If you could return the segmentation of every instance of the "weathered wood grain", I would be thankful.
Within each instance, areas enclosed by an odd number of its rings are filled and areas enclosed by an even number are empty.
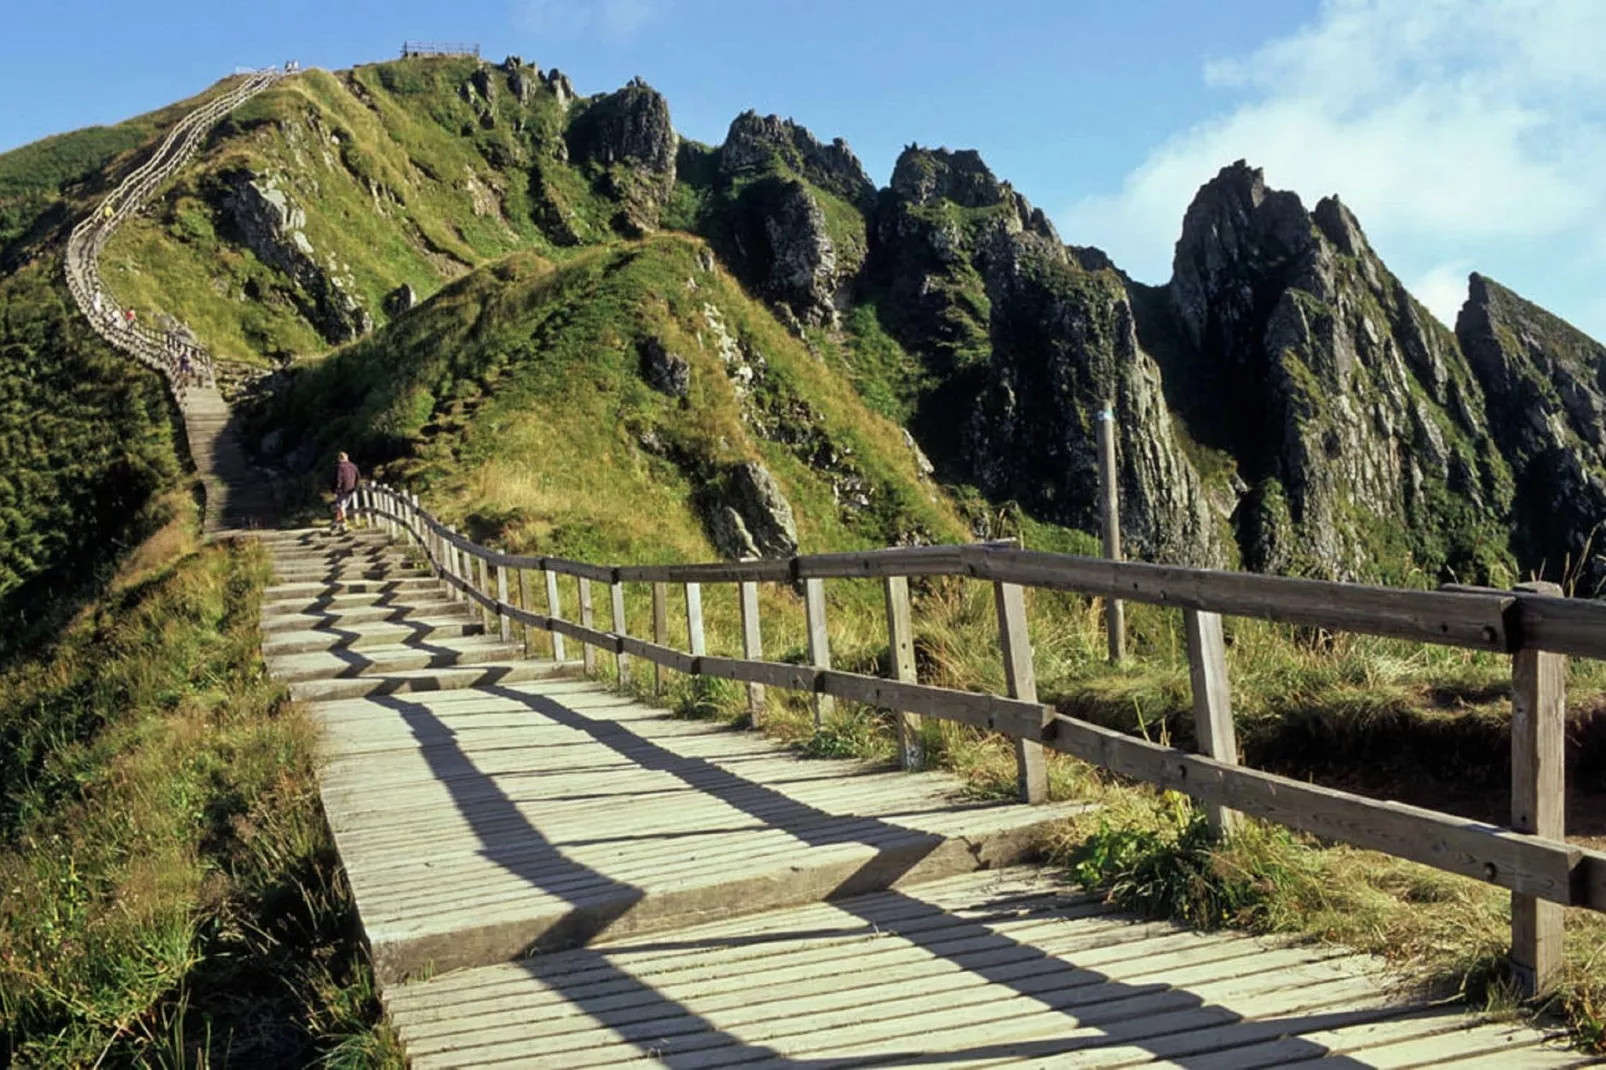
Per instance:
[[[1513,692],[1511,726],[1511,827],[1515,832],[1532,834],[1552,840],[1565,839],[1565,719],[1566,655],[1524,648],[1513,655]],[[1524,995],[1533,997],[1551,989],[1563,966],[1564,907],[1515,890],[1511,902],[1512,936],[1511,962],[1514,980]],[[1518,589],[1527,594],[1559,596],[1561,589],[1554,583],[1529,583]]]
[[[805,605],[808,648],[810,663],[817,668],[825,669],[830,667],[830,650],[823,579],[817,578],[805,579]],[[834,710],[834,703],[830,695],[816,690],[813,702],[814,726],[817,732]]]
[[[1226,764],[1238,764],[1238,757],[1222,626],[1219,614],[1185,609],[1184,620],[1189,661],[1196,736],[1200,752]],[[1207,805],[1207,821],[1218,836],[1230,835],[1238,829],[1241,817],[1236,812],[1213,803]]]
[[[900,682],[917,683],[908,579],[902,576],[889,576],[884,579],[884,589],[890,659],[893,677]],[[925,757],[921,733],[921,720],[917,711],[896,711],[900,767],[911,771],[923,768]]]
[[[762,642],[757,583],[750,581],[744,581],[739,584],[739,610],[743,644],[743,658],[754,662],[762,658]],[[765,699],[764,687],[761,683],[749,681],[747,685],[748,710],[753,724],[759,726],[763,714]]]

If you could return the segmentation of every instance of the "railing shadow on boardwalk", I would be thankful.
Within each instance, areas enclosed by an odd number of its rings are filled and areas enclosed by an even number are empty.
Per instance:
[[[576,905],[576,910],[540,941],[546,947],[569,946],[579,962],[575,970],[543,971],[541,958],[524,959],[526,969],[595,1021],[667,1067],[703,1066],[710,1048],[720,1048],[721,1060],[818,1067],[864,1062],[864,1058],[791,1058],[772,1048],[742,1040],[612,961],[616,952],[582,946],[642,902],[647,892],[566,857],[519,809],[491,776],[479,771],[450,728],[425,704],[394,696],[375,696],[370,701],[395,711],[412,732],[431,771],[450,794],[460,814],[483,845],[482,856],[533,887]],[[963,943],[964,954],[955,954],[913,932],[903,938],[963,971],[1029,999],[1069,987],[1099,985],[1096,994],[1067,1008],[1042,999],[1040,1009],[1065,1013],[1067,1031],[1097,1029],[1105,1036],[995,1043],[943,1053],[879,1051],[874,1060],[938,1064],[988,1058],[1035,1057],[1115,1044],[1145,1048],[1144,1037],[1123,1035],[1118,1022],[1100,1026],[1094,1007],[1171,992],[1177,996],[1165,1013],[1209,1008],[1220,1016],[1207,1026],[1215,1031],[1243,1024],[1243,1042],[1254,1043],[1362,1022],[1365,1012],[1312,1013],[1258,1022],[1166,983],[1132,985],[1078,966],[972,920],[943,926],[944,943]],[[852,842],[870,845],[910,836],[911,830],[877,818],[842,819],[707,761],[674,753],[615,722],[591,718],[552,699],[502,686],[489,686],[482,691],[525,707],[534,715],[582,734],[639,768],[662,772],[812,846]],[[886,887],[898,876],[872,862],[843,882],[830,896],[832,905],[861,921],[866,929],[883,929],[895,914],[906,931],[910,921],[946,916],[941,908]],[[1014,964],[1033,959],[1058,962],[1026,981]],[[1309,1051],[1283,1055],[1290,1060],[1328,1056],[1328,1048],[1306,1040]],[[1337,1056],[1323,1063],[1337,1070],[1368,1066],[1355,1059]],[[701,1037],[694,1048],[676,1051],[671,1036]],[[1213,1060],[1234,1044],[1230,1036],[1212,1046]],[[594,905],[598,890],[617,893],[604,908]],[[567,983],[564,975],[584,970],[585,984]],[[993,964],[998,952],[1009,952],[1009,969]],[[1169,1054],[1173,1065],[1189,1066],[1189,1055]],[[777,938],[768,934],[744,942],[755,944]],[[903,865],[911,868],[919,856],[905,855]],[[880,894],[858,899],[852,897],[872,890]],[[933,835],[928,851],[942,842]]]

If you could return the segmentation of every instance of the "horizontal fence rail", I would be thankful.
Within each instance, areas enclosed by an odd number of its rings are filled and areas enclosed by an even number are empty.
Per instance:
[[[1562,907],[1606,910],[1606,854],[1566,843],[1561,822],[1565,655],[1606,658],[1606,604],[1562,598],[1554,585],[1531,584],[1513,591],[1463,587],[1418,591],[1025,551],[1008,542],[898,548],[750,561],[632,566],[603,565],[540,555],[514,555],[480,546],[425,512],[414,496],[377,483],[362,487],[359,507],[392,534],[416,544],[455,597],[474,603],[508,635],[509,622],[549,633],[559,659],[564,638],[582,644],[588,669],[597,650],[615,656],[622,677],[632,656],[654,664],[660,689],[663,670],[746,683],[754,721],[761,715],[763,688],[782,688],[814,695],[816,728],[837,698],[899,713],[900,759],[905,768],[919,767],[918,717],[935,717],[1003,734],[1015,741],[1020,797],[1027,803],[1046,799],[1043,750],[1059,751],[1131,778],[1189,795],[1205,804],[1212,826],[1226,833],[1243,814],[1497,885],[1513,892],[1513,970],[1521,987],[1535,993],[1550,985],[1560,968]],[[1513,825],[1508,828],[1290,779],[1237,764],[1220,621],[1223,614],[1333,631],[1348,631],[1513,656]],[[1157,744],[1066,715],[1038,702],[1021,591],[1028,587],[1178,607],[1185,615],[1200,754]],[[1009,695],[942,688],[916,681],[907,619],[909,577],[966,577],[993,584]],[[833,669],[826,644],[822,580],[883,579],[895,679]],[[755,584],[802,585],[809,622],[809,665],[761,660]],[[746,656],[737,659],[703,652],[702,584],[738,585]],[[628,582],[653,587],[653,639],[628,634],[622,589]],[[689,652],[668,645],[665,593],[668,584],[685,585]],[[562,616],[557,581],[562,574],[578,581],[582,622]],[[612,630],[599,629],[592,618],[591,582],[609,585]],[[532,610],[526,570],[545,575],[548,613]],[[511,569],[522,605],[508,600]]]

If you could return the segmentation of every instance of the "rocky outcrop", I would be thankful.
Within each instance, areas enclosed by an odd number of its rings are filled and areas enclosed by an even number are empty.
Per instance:
[[[293,295],[303,314],[329,343],[339,345],[373,329],[373,318],[354,295],[355,281],[334,258],[320,265],[315,249],[304,232],[305,214],[284,189],[278,178],[241,171],[229,176],[221,201],[221,210],[242,244],[264,263],[285,274],[292,285]]]
[[[899,157],[890,191],[877,213],[877,277],[890,293],[902,342],[923,358],[941,384],[923,399],[915,430],[951,477],[973,483],[994,501],[1014,500],[1039,518],[1092,531],[1098,526],[1097,413],[1113,401],[1118,434],[1118,477],[1122,493],[1123,536],[1130,551],[1147,559],[1218,565],[1226,559],[1222,530],[1198,475],[1176,442],[1161,386],[1160,371],[1138,342],[1133,309],[1120,277],[1111,270],[1090,271],[1062,244],[1043,214],[990,171],[975,152],[910,148]]]
[[[657,337],[647,337],[640,345],[642,375],[646,382],[655,389],[673,398],[684,398],[689,393],[691,372],[690,364],[684,357],[667,349]]]
[[[848,305],[856,279],[869,251],[864,214],[872,209],[876,191],[857,158],[840,138],[825,146],[806,129],[777,116],[760,117],[750,110],[733,121],[719,155],[719,178],[723,189],[736,190],[731,225],[737,270],[794,325],[836,326],[840,311]],[[846,210],[837,205],[835,224],[821,197],[846,201]]]
[[[733,559],[788,557],[798,552],[797,530],[791,506],[767,469],[757,462],[749,461],[732,466],[725,474],[709,507],[708,522],[709,532],[717,550],[724,558]]]
[[[385,299],[385,309],[388,315],[393,317],[409,311],[417,304],[418,298],[416,292],[410,283],[404,283],[387,295]]]
[[[1449,333],[1436,323],[1375,256],[1352,213],[1335,198],[1324,199],[1308,214],[1296,194],[1267,189],[1260,171],[1239,160],[1200,189],[1185,218],[1169,290],[1184,349],[1171,360],[1197,378],[1188,420],[1196,438],[1227,451],[1257,490],[1238,519],[1245,564],[1341,579],[1404,577],[1413,567],[1446,564],[1462,576],[1478,573],[1499,554],[1496,532],[1510,502],[1510,479],[1481,422],[1482,393]]]
[[[636,237],[654,231],[675,183],[678,137],[673,128],[666,99],[638,78],[622,89],[593,100],[569,126],[567,137],[569,157],[587,169],[600,190],[621,204],[613,225],[622,233]]]
[[[877,189],[844,139],[836,138],[828,145],[823,144],[805,127],[774,115],[761,117],[749,109],[732,122],[720,151],[720,172],[728,178],[767,173],[783,167],[818,188],[825,190],[866,211],[873,207]]]
[[[1547,578],[1560,579],[1570,565],[1583,593],[1595,594],[1606,580],[1605,544],[1595,536],[1597,527],[1606,517],[1606,392],[1602,385],[1606,367],[1606,347],[1489,279],[1474,273],[1470,279],[1469,296],[1456,321],[1456,336],[1484,392],[1489,427],[1501,453],[1512,466],[1516,486],[1512,512],[1514,548],[1525,569],[1541,570]]]

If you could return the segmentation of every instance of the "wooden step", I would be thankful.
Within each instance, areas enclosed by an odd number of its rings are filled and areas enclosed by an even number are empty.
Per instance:
[[[269,657],[325,651],[401,646],[434,649],[440,641],[485,634],[483,621],[458,615],[450,617],[412,616],[400,622],[380,622],[267,633],[262,646],[264,655]]]
[[[285,654],[267,658],[269,671],[287,682],[355,677],[418,669],[431,669],[513,659],[522,655],[522,648],[515,644],[504,644],[497,639],[468,636],[413,645],[380,645],[357,650],[337,649]]]
[[[277,632],[346,627],[351,625],[387,621],[402,621],[414,615],[436,618],[468,616],[475,611],[465,603],[449,601],[443,598],[434,600],[414,599],[388,605],[379,604],[354,606],[338,612],[317,608],[302,610],[286,609],[289,604],[280,603],[268,608],[278,612],[263,612],[261,629],[270,635]]]
[[[555,662],[548,660],[508,660],[430,669],[396,670],[351,677],[293,682],[289,687],[292,698],[298,701],[315,702],[442,692],[452,692],[541,680],[578,676],[582,667],[580,662]]]

